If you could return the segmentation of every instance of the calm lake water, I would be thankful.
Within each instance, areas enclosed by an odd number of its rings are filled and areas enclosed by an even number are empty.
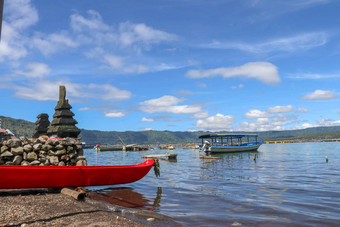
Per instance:
[[[131,207],[150,210],[172,217],[178,222],[187,226],[339,226],[340,216],[340,143],[328,143],[272,144],[263,144],[257,153],[257,161],[253,160],[254,152],[218,155],[222,159],[214,160],[207,160],[199,159],[199,151],[177,148],[170,153],[178,153],[177,162],[160,161],[161,169],[161,178],[156,178],[153,169],[140,181],[125,185],[88,188],[112,198],[112,202],[119,200],[123,206]],[[147,154],[163,154],[167,151],[156,149],[152,151],[132,152],[103,152],[97,153],[93,150],[84,150],[89,165],[109,165],[136,164],[146,160],[140,158]],[[325,155],[330,160],[326,164]]]

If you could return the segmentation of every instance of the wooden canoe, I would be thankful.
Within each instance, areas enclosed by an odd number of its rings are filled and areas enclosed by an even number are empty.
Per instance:
[[[74,187],[96,186],[107,185],[125,184],[137,181],[144,177],[150,170],[154,164],[154,160],[150,159],[142,163],[135,165],[100,166],[27,166],[5,165],[0,166],[0,189],[14,189],[37,188],[51,188]]]

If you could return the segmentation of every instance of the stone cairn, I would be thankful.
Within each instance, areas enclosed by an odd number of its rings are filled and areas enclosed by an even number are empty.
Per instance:
[[[49,115],[45,113],[44,113],[37,115],[38,120],[34,123],[36,124],[35,131],[34,135],[31,137],[35,138],[39,138],[39,136],[46,135],[47,135],[47,131],[49,126],[50,126]]]
[[[0,142],[0,165],[40,165],[69,166],[84,166],[88,164],[84,155],[82,145],[77,137],[81,131],[74,125],[78,123],[73,118],[74,114],[70,111],[71,107],[66,99],[66,90],[65,86],[60,86],[59,100],[55,110],[54,118],[49,129],[47,131],[49,123],[47,114],[40,114],[36,123],[36,132],[34,136],[39,137],[30,139],[24,137],[16,138],[3,138]],[[46,136],[46,132],[51,138]]]
[[[80,166],[87,165],[85,156],[83,156],[83,152],[82,145],[78,139],[71,138],[55,139],[51,139],[49,140],[47,136],[41,136],[37,139],[30,139],[23,137],[12,139],[7,140],[0,142],[0,165],[35,165],[74,166]]]
[[[78,122],[74,119],[73,120],[74,113],[70,110],[72,107],[68,102],[66,98],[66,90],[65,86],[60,86],[59,89],[59,100],[55,108],[55,113],[53,116],[53,121],[51,122],[51,126],[48,130],[47,133],[49,137],[54,136],[62,138],[70,137],[72,138],[76,138],[80,134],[80,130],[75,126]]]

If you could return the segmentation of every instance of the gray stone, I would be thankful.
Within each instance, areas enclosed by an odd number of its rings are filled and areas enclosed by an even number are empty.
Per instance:
[[[38,157],[41,158],[46,157],[47,156],[47,152],[46,151],[42,151],[42,149],[39,153]]]
[[[57,150],[55,153],[55,155],[60,156],[66,154],[66,150],[64,149],[62,150]]]
[[[8,161],[4,164],[7,165],[14,165],[13,161]]]
[[[21,146],[21,140],[19,139],[9,139],[7,143],[9,147],[14,148]]]
[[[13,155],[11,152],[7,151],[6,151],[0,155],[0,157],[12,157]]]
[[[53,150],[51,149],[54,147],[48,144],[44,144],[44,146],[43,144],[41,149],[45,151]]]
[[[50,150],[49,150],[47,154],[50,156],[55,156],[56,155],[54,151]]]
[[[38,158],[37,154],[35,152],[31,152],[27,154],[27,156],[26,160],[30,162],[37,160]]]
[[[14,165],[20,165],[23,159],[23,157],[19,155],[18,155],[14,157],[13,161]]]
[[[51,156],[49,159],[49,163],[52,165],[58,165],[59,164],[59,160],[57,156]]]
[[[21,162],[21,165],[26,165],[24,166],[29,165],[29,162],[25,160]]]
[[[40,161],[37,160],[30,162],[29,166],[30,165],[39,165],[40,163]]]
[[[8,147],[4,145],[4,146],[1,147],[1,153],[2,153],[8,150],[9,148]]]
[[[11,148],[11,151],[13,155],[23,155],[24,149],[23,147],[17,147],[15,148]]]
[[[32,145],[28,144],[24,146],[24,151],[27,152],[31,152],[33,148]]]
[[[76,166],[86,166],[87,164],[86,160],[79,160],[76,162]]]
[[[61,162],[59,162],[58,166],[65,166],[65,164],[62,160]]]
[[[33,146],[33,150],[36,151],[40,151],[42,147],[42,144],[40,143],[35,144]]]
[[[60,144],[59,144],[54,147],[58,150],[60,150],[64,149],[64,146]]]
[[[78,155],[77,160],[86,160],[86,157],[84,156],[79,156]]]

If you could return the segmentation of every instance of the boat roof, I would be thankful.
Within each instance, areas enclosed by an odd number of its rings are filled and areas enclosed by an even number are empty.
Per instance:
[[[259,135],[255,134],[249,134],[233,133],[223,133],[219,134],[204,134],[199,136],[198,138],[208,138],[223,137],[227,137],[231,138],[231,137],[235,138],[250,137],[256,137]]]

